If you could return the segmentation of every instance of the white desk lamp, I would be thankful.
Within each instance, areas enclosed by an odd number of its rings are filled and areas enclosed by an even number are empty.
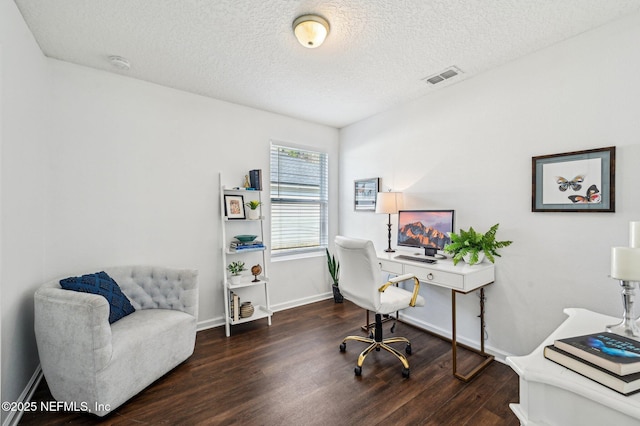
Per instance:
[[[391,214],[397,214],[402,207],[402,193],[398,192],[378,192],[376,200],[376,207],[375,212],[377,213],[388,214],[388,247],[384,252],[396,252],[391,247]]]
[[[640,339],[640,329],[635,321],[635,316],[633,310],[634,295],[636,283],[640,281],[640,248],[626,247],[613,247],[611,250],[611,278],[618,279],[622,288],[623,308],[623,318],[621,323],[615,325],[607,326],[606,330],[613,333],[636,339]]]

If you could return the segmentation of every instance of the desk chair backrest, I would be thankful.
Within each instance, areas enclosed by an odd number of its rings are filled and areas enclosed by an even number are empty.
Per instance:
[[[379,288],[381,284],[381,273],[373,243],[367,240],[337,236],[335,240],[337,257],[340,264],[339,289],[342,295],[348,300],[365,309],[376,312],[380,306],[380,295]]]

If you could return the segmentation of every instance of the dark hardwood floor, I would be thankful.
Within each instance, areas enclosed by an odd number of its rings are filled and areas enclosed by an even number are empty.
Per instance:
[[[451,376],[451,343],[399,322],[395,334],[412,340],[411,376],[403,380],[401,363],[386,351],[374,352],[366,358],[361,377],[354,376],[355,361],[364,344],[348,341],[346,353],[339,353],[339,343],[347,334],[363,334],[360,327],[364,321],[364,311],[349,302],[338,304],[328,300],[274,314],[271,328],[262,320],[233,327],[231,338],[225,338],[223,327],[198,332],[194,355],[132,399],[104,418],[82,413],[36,411],[24,413],[21,425],[96,424],[125,425],[137,424],[200,425],[371,425],[382,424],[405,425],[519,425],[508,406],[509,402],[518,402],[518,377],[508,366],[495,362],[470,383],[466,384]],[[53,401],[44,379],[31,401]],[[471,352],[460,350],[459,364],[462,368],[478,359]],[[389,336],[389,322],[384,327],[385,335]]]

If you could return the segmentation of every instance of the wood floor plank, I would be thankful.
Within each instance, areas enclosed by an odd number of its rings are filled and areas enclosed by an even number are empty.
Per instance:
[[[231,337],[227,338],[222,327],[199,332],[193,356],[106,417],[100,418],[85,413],[36,411],[25,413],[20,421],[21,425],[55,425],[65,423],[83,425],[106,424],[112,425],[149,424],[212,425],[322,425],[333,424],[368,425],[383,424],[426,425],[465,424],[518,425],[518,421],[508,408],[509,402],[518,402],[518,377],[509,367],[495,362],[470,383],[463,383],[451,375],[451,343],[402,323],[396,325],[396,335],[408,337],[412,341],[411,374],[409,379],[401,378],[402,365],[394,356],[384,351],[372,352],[365,361],[361,377],[356,377],[353,372],[358,354],[366,345],[348,341],[346,353],[339,352],[339,344],[346,335],[364,335],[360,328],[364,320],[364,312],[351,303],[335,304],[332,299],[276,313],[270,327],[262,320],[233,327]],[[33,402],[53,400],[44,379],[34,394]],[[475,360],[473,354],[461,349],[458,361],[462,367]],[[390,323],[384,326],[385,336],[389,336]]]

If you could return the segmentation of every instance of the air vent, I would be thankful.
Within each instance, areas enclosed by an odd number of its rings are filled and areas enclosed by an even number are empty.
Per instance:
[[[454,77],[458,75],[463,72],[458,68],[453,66],[441,71],[441,72],[425,78],[422,80],[429,84],[433,85],[437,84]]]

